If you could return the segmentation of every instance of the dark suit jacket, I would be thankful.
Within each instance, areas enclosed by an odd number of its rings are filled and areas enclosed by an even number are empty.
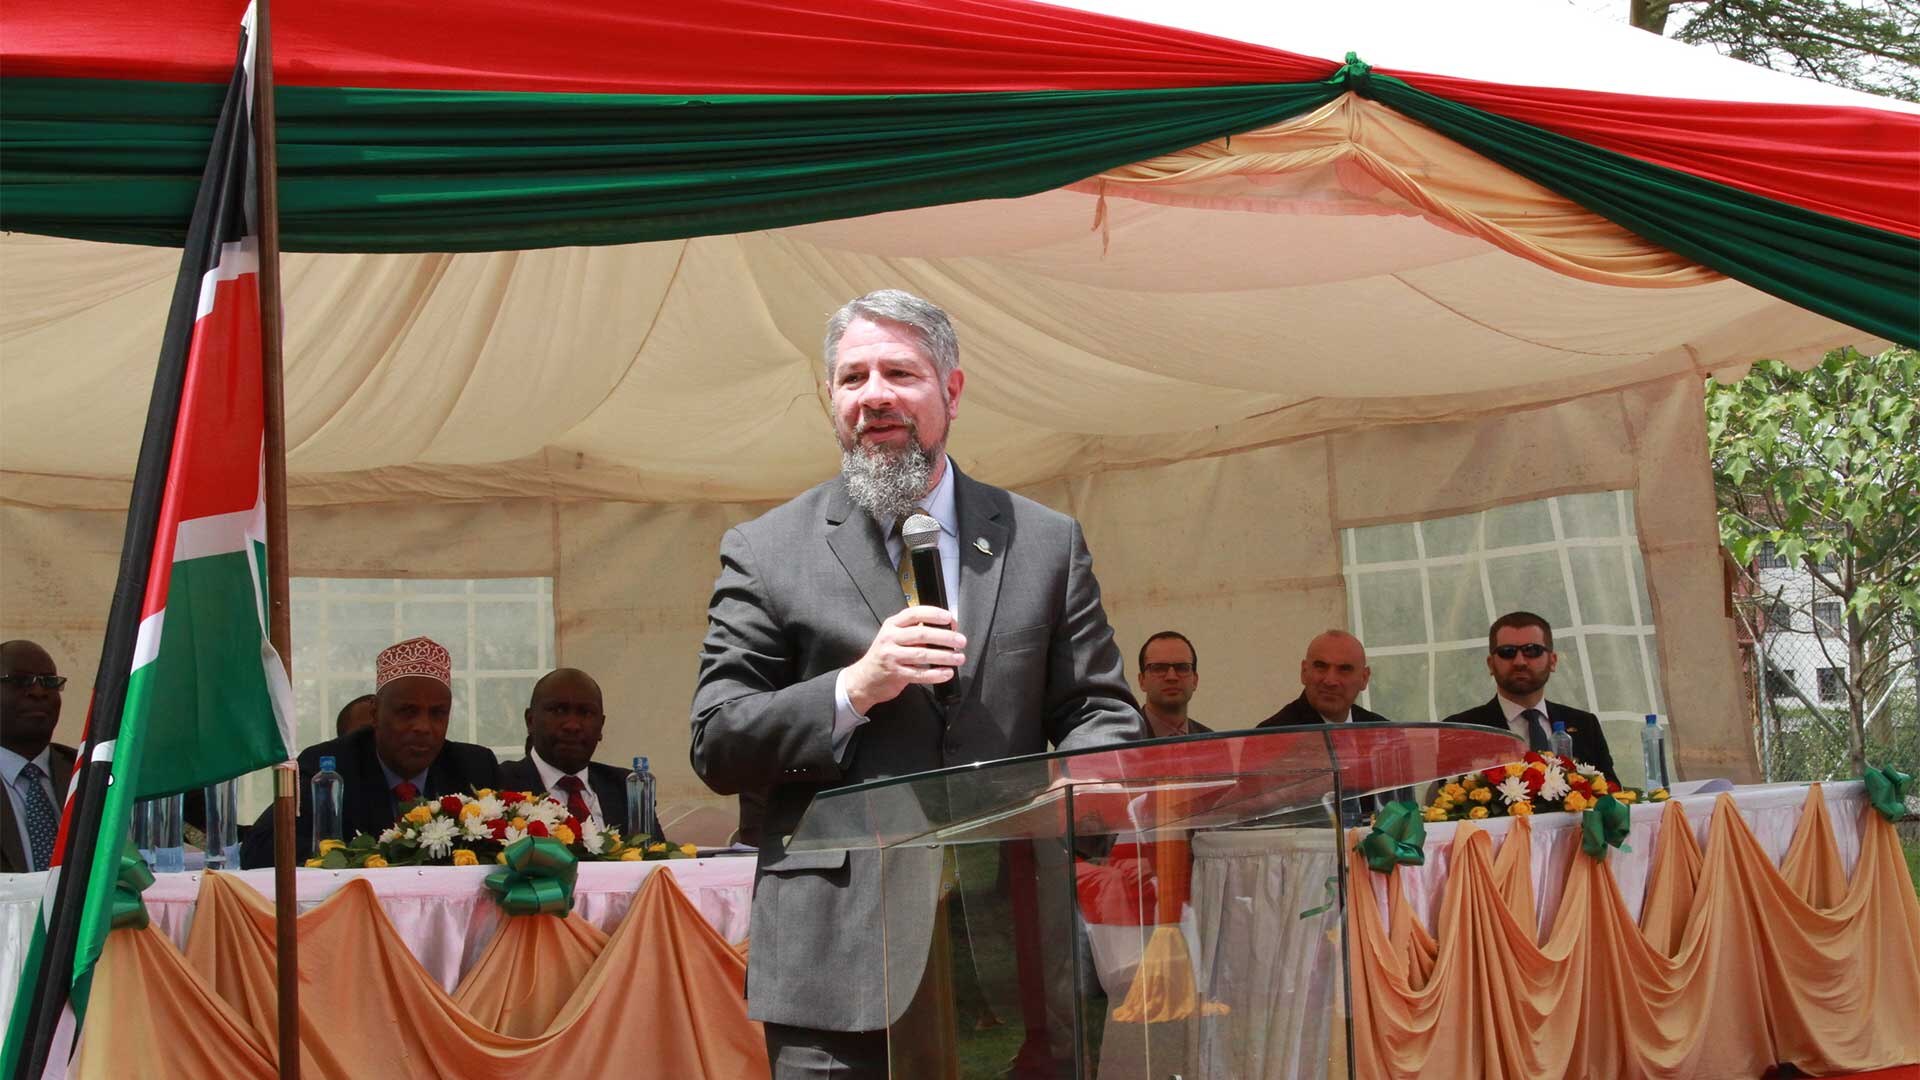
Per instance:
[[[13,811],[11,797],[0,793],[0,873],[16,873],[33,872],[30,852],[24,849],[19,833],[20,827]],[[76,749],[62,744],[49,743],[49,774],[53,790],[54,809],[57,816],[71,778],[76,757]]]
[[[376,752],[372,728],[364,728],[308,748],[298,755],[301,811],[296,822],[296,858],[302,862],[312,856],[311,823],[311,783],[322,756],[333,756],[343,781],[343,821],[345,838],[351,840],[356,833],[376,834],[394,823],[400,811],[390,792]],[[482,746],[448,740],[428,770],[423,798],[465,793],[474,788],[499,788],[497,760],[492,751]],[[269,806],[246,834],[241,848],[242,866],[249,869],[273,865],[274,855],[273,809]]]
[[[1572,741],[1574,756],[1577,760],[1598,768],[1612,784],[1618,785],[1614,762],[1603,731],[1597,717],[1592,713],[1546,700],[1544,704],[1550,730],[1554,721],[1564,722]],[[1505,731],[1511,731],[1497,697],[1483,704],[1446,717],[1444,722],[1477,724]]]
[[[851,504],[838,477],[724,535],[692,712],[691,765],[721,795],[755,790],[766,795],[752,914],[749,1009],[754,1019],[827,1030],[866,1031],[887,1027],[920,983],[931,938],[941,853],[929,848],[895,850],[882,864],[875,851],[787,851],[787,841],[814,795],[833,786],[1043,751],[1050,745],[1069,749],[1139,738],[1145,729],[1130,693],[1079,526],[1072,518],[955,472],[960,559],[957,608],[968,644],[955,707],[944,712],[921,686],[873,708],[839,759],[832,740],[837,674],[864,655],[882,620],[906,606],[878,522]]]
[[[1306,700],[1304,693],[1258,724],[1257,728],[1316,725],[1326,723]],[[1387,718],[1363,708],[1356,703],[1351,708],[1351,723],[1388,723]]]
[[[628,771],[609,764],[590,762],[587,769],[589,784],[599,801],[606,820],[602,823],[621,830],[623,837],[627,828],[628,808],[626,782]],[[546,791],[535,762],[529,757],[504,762],[499,765],[500,784],[504,789],[542,793]],[[662,828],[654,839],[669,843]]]

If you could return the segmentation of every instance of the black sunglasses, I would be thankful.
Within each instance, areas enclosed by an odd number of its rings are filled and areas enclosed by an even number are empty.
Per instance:
[[[1536,643],[1521,645],[1503,645],[1496,647],[1492,650],[1493,654],[1504,660],[1511,660],[1519,655],[1523,655],[1529,659],[1536,659],[1548,653],[1550,649],[1544,645]]]
[[[44,689],[59,692],[68,681],[67,677],[47,674],[8,674],[0,677],[0,683],[27,689],[37,685]]]

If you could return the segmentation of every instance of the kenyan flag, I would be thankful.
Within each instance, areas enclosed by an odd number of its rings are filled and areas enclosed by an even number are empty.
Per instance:
[[[110,927],[115,882],[135,800],[192,789],[282,761],[292,754],[291,688],[267,634],[263,449],[264,417],[257,245],[251,211],[254,176],[250,117],[252,56],[250,11],[193,212],[161,351],[132,494],[119,574],[75,780],[66,801],[49,890],[7,1034],[4,1071],[10,1075],[62,1075],[84,1014],[90,975]]]

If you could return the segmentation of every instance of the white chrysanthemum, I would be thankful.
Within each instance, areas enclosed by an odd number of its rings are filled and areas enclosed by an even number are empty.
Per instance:
[[[505,831],[502,841],[503,845],[510,845],[528,835],[525,830],[510,825]]]
[[[462,822],[460,832],[461,838],[469,840],[486,840],[491,838],[491,831],[480,818],[469,817]]]
[[[1496,786],[1495,790],[1505,805],[1510,806],[1530,800],[1531,796],[1524,780],[1520,777],[1507,777]]]
[[[496,796],[489,796],[472,800],[473,803],[481,807],[483,820],[492,820],[502,817],[505,813],[505,804]]]
[[[565,821],[569,815],[565,806],[550,799],[543,799],[523,809],[521,815],[530,821],[538,820],[551,827]]]
[[[1572,771],[1580,775],[1584,775],[1590,777],[1601,775],[1601,770],[1584,762],[1574,761],[1572,767]]]
[[[421,827],[417,841],[418,845],[426,851],[430,857],[437,858],[447,856],[451,851],[460,827],[453,821],[445,818],[438,818]]]
[[[389,826],[377,835],[376,842],[382,845],[389,844],[400,838],[403,834],[400,828],[393,826]]]
[[[1566,772],[1558,765],[1551,765],[1546,771],[1539,793],[1543,799],[1551,801],[1563,798],[1571,789],[1566,779]]]
[[[607,841],[607,832],[598,820],[591,817],[582,822],[580,840],[587,852],[596,856],[604,852]]]

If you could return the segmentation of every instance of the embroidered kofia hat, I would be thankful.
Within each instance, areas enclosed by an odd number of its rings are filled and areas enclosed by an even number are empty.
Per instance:
[[[430,678],[450,687],[451,667],[450,653],[446,648],[426,637],[415,637],[391,646],[379,653],[375,663],[375,685],[377,689],[399,678],[417,676]]]

